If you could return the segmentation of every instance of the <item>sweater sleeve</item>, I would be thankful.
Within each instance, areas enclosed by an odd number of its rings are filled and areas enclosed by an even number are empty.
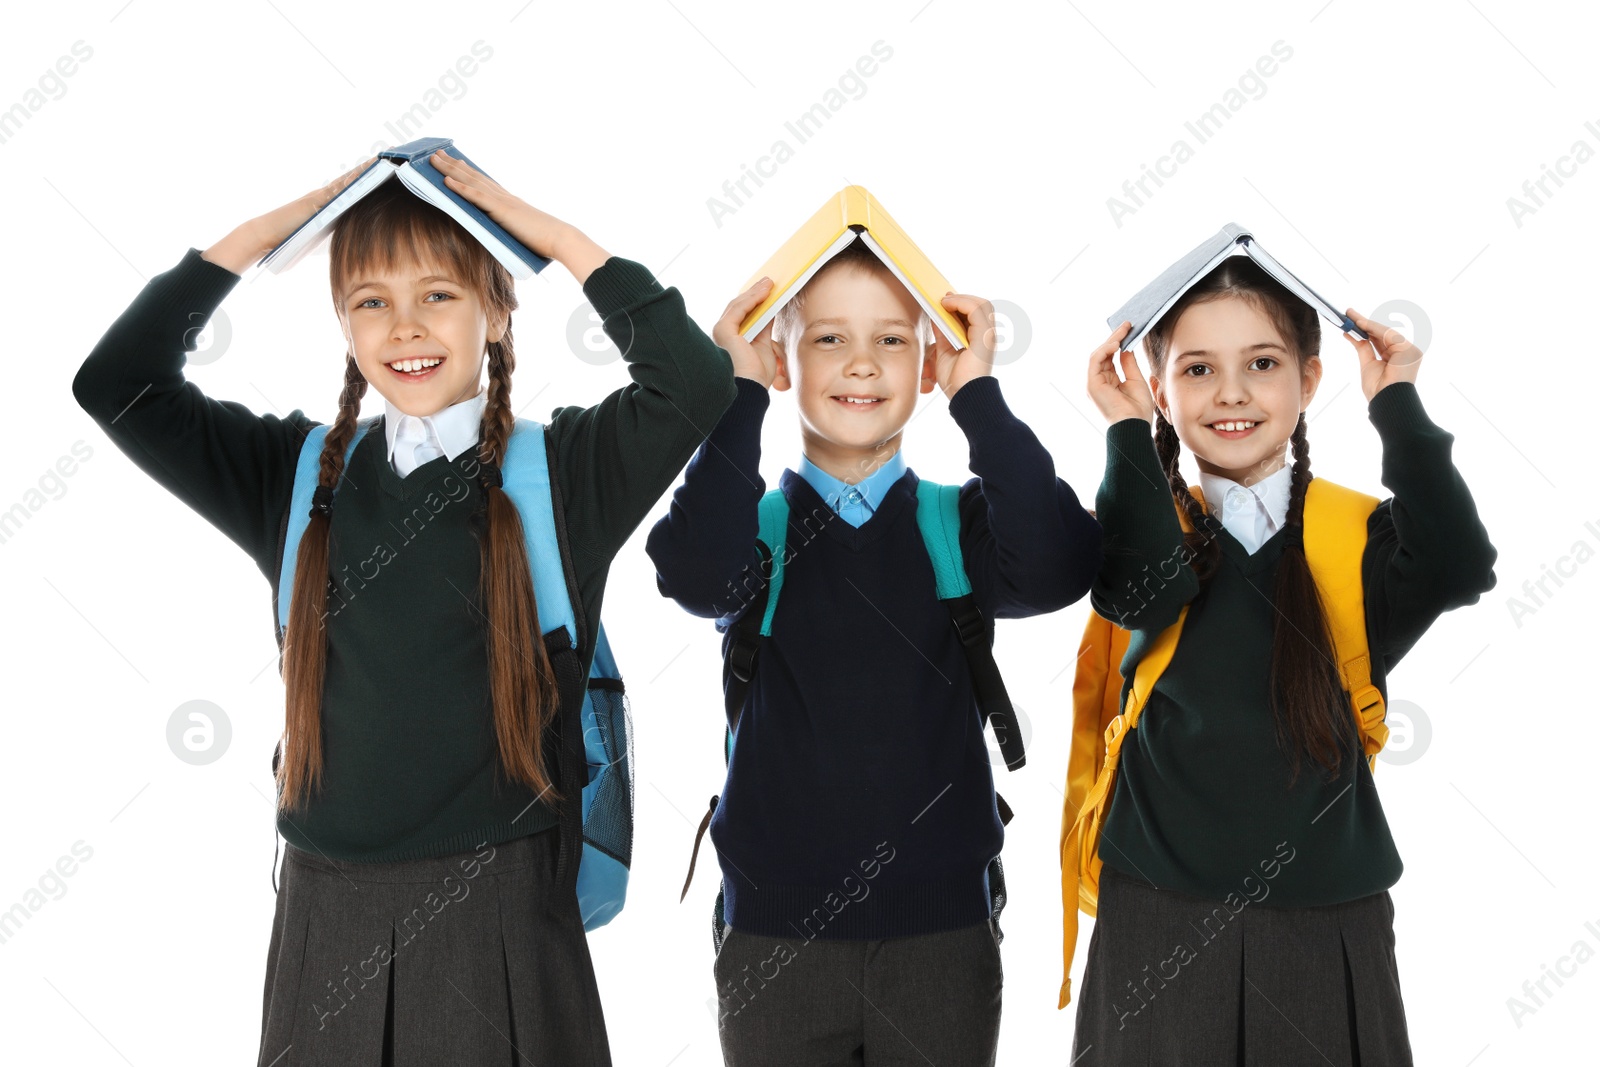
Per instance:
[[[1474,603],[1497,583],[1493,568],[1497,555],[1467,487],[1450,458],[1453,435],[1433,423],[1424,409],[1415,383],[1396,382],[1380,390],[1370,402],[1368,414],[1382,441],[1382,483],[1394,493],[1370,516],[1363,565],[1363,586],[1370,632],[1375,635],[1387,672],[1414,644],[1441,613]]]
[[[770,400],[768,390],[753,380],[738,377],[736,398],[689,464],[682,484],[673,495],[668,513],[653,526],[645,548],[656,568],[658,590],[695,616],[718,619],[720,625],[730,624],[755,597],[766,578],[760,575],[755,547],[758,533],[759,505],[766,486],[759,472],[761,429]]]
[[[102,337],[74,377],[73,397],[130,460],[248,553],[269,580],[276,574],[279,526],[290,497],[295,461],[306,432],[314,425],[298,408],[286,417],[258,415],[239,403],[212,399],[185,378],[186,352],[241,276],[204,258],[192,247],[172,269],[154,276]]]
[[[1073,489],[1056,476],[1053,459],[1030,428],[1009,410],[995,376],[983,376],[967,382],[950,401],[950,414],[969,440],[969,467],[976,476],[963,486],[960,496],[962,554],[979,603],[991,618],[1019,618],[1056,611],[1080,599],[1089,589],[1101,565],[1102,532],[1098,522],[1081,505]]]
[[[633,379],[592,406],[559,408],[550,422],[574,559],[580,582],[609,567],[612,558],[659,500],[734,398],[731,359],[688,316],[679,290],[661,287],[646,266],[613,256],[589,275],[582,288],[620,351]]]
[[[1175,622],[1183,606],[1199,592],[1199,582],[1191,566],[1171,492],[1157,456],[1148,421],[1128,417],[1108,428],[1106,470],[1097,495],[1096,515],[1105,532],[1104,562],[1091,590],[1091,602],[1096,612],[1125,629],[1161,630]]]

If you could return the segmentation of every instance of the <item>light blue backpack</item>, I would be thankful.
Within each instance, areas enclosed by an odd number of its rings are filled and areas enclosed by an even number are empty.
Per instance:
[[[632,730],[625,690],[602,623],[596,623],[594,654],[576,730],[568,728],[574,717],[564,705],[561,712],[563,739],[582,732],[582,753],[575,744],[563,744],[559,788],[570,797],[579,775],[583,774],[581,813],[570,804],[561,804],[562,857],[557,870],[558,885],[574,883],[585,930],[592,930],[612,920],[624,906],[631,859],[633,824]],[[575,675],[581,627],[573,607],[578,600],[564,529],[558,529],[556,490],[543,423],[517,417],[501,469],[502,489],[511,497],[523,524],[540,625],[558,680]],[[299,544],[308,525],[327,424],[310,430],[299,454],[291,501],[282,526],[277,594],[277,627],[280,650],[287,625]],[[346,464],[363,435],[379,423],[377,416],[359,422],[345,455]],[[581,853],[575,857],[573,843],[581,838]],[[273,767],[276,773],[280,753],[274,752]]]

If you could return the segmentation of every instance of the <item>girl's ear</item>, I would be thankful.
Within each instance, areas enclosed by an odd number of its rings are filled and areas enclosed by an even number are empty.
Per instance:
[[[1164,419],[1171,423],[1170,412],[1162,381],[1159,375],[1151,374],[1149,378],[1149,384],[1153,399],[1158,410]]]
[[[1302,411],[1308,409],[1318,387],[1324,369],[1320,357],[1312,356],[1303,361],[1301,367],[1301,378],[1302,392],[1301,407]]]
[[[504,335],[506,329],[508,316],[502,315],[490,317],[486,334],[486,343],[498,343]]]
[[[937,345],[931,342],[926,348],[919,384],[919,391],[924,394],[932,392],[937,383]]]

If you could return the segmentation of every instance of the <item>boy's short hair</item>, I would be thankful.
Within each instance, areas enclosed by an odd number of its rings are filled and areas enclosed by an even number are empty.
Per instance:
[[[782,347],[789,358],[794,360],[803,329],[802,315],[807,288],[826,273],[837,268],[864,270],[900,285],[892,270],[862,240],[858,239],[849,244],[822,266],[792,298],[780,308],[773,321],[773,340]],[[915,338],[922,352],[934,339],[934,331],[931,319],[926,311],[920,311],[914,327]]]

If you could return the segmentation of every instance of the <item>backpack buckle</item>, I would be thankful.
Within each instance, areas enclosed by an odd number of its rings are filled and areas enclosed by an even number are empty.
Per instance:
[[[1119,740],[1126,731],[1126,716],[1120,713],[1111,720],[1104,733],[1104,738],[1107,749],[1110,750]]]
[[[982,613],[968,596],[953,602],[951,615],[959,637],[963,645],[975,645],[982,641],[985,635],[985,626]]]
[[[1382,723],[1386,712],[1385,702],[1381,692],[1375,685],[1369,683],[1356,689],[1351,696],[1352,706],[1365,731],[1371,731],[1373,727]]]
[[[743,634],[736,633],[728,658],[730,672],[740,683],[749,683],[752,677],[757,647],[757,642],[743,640]]]

